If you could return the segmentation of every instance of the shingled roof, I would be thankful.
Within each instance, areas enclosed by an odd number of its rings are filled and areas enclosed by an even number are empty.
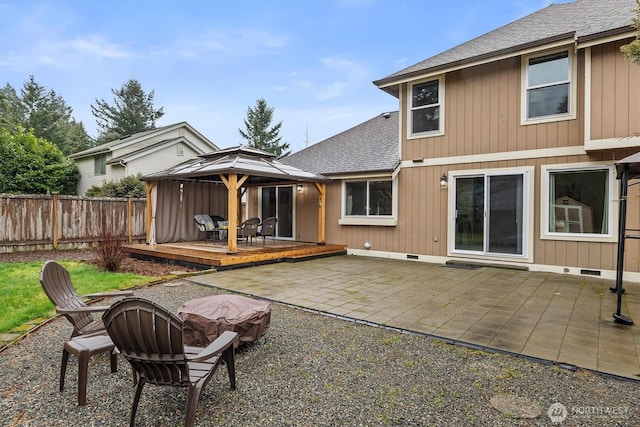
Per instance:
[[[396,82],[421,75],[457,67],[463,67],[468,64],[512,53],[562,40],[573,39],[578,43],[604,37],[633,31],[632,22],[636,5],[635,0],[580,0],[571,3],[554,4],[425,60],[374,82],[379,87],[395,96],[399,96]]]
[[[308,171],[326,176],[359,173],[390,173],[399,165],[399,127],[398,110],[379,115],[350,129],[322,141],[282,159],[282,162],[299,168]]]

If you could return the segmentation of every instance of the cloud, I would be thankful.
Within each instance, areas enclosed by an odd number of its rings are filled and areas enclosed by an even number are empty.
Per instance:
[[[226,58],[242,57],[267,54],[279,51],[287,46],[289,41],[287,37],[270,32],[253,29],[238,29],[224,30],[210,29],[194,34],[184,33],[169,44],[164,53],[175,53],[184,58],[194,58],[210,59],[211,53],[224,54]]]
[[[111,60],[124,60],[137,56],[133,52],[120,45],[106,41],[103,37],[97,35],[79,36],[70,40],[40,39],[29,49],[9,51],[6,56],[6,62],[2,65],[17,69],[25,68],[32,69],[39,66],[48,66],[60,69],[77,69],[87,62],[106,59]]]
[[[361,85],[369,80],[370,73],[367,68],[358,62],[338,57],[325,57],[321,61],[324,71],[328,76],[333,76],[335,80],[319,88],[316,94],[316,99],[320,101],[332,99],[343,95],[351,89]]]
[[[105,40],[102,36],[94,35],[88,35],[90,36],[81,37],[71,40],[65,43],[68,48],[68,50],[71,54],[86,55],[93,58],[100,59],[106,58],[111,59],[125,59],[133,57],[134,53],[129,51],[123,47]]]

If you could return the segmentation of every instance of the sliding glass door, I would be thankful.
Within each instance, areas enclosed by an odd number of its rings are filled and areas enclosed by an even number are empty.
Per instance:
[[[261,219],[263,220],[269,217],[276,217],[278,220],[276,226],[276,237],[287,238],[293,238],[293,186],[279,186],[277,187],[262,187],[261,196]]]
[[[526,234],[528,217],[525,207],[526,203],[525,190],[528,186],[525,172],[511,174],[501,173],[491,174],[487,173],[465,176],[454,176],[454,216],[452,223],[453,248],[455,252],[470,252],[489,255],[493,254],[503,255],[526,256]]]

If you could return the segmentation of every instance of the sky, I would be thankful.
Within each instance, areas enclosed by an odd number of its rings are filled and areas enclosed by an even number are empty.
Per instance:
[[[246,142],[239,136],[249,109],[262,97],[274,111],[273,125],[282,121],[280,136],[295,152],[353,127],[384,112],[398,110],[398,100],[375,86],[373,82],[549,5],[551,0],[140,0],[0,0],[0,86],[10,84],[19,92],[31,74],[40,85],[61,95],[73,111],[72,118],[82,122],[92,138],[97,136],[96,122],[90,108],[98,99],[114,104],[113,90],[120,89],[130,79],[138,80],[146,93],[154,92],[154,107],[163,107],[165,114],[156,125],[161,126],[186,121],[222,149]]]

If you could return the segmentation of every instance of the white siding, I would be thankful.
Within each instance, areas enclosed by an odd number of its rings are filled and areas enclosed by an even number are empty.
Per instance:
[[[185,161],[193,158],[200,154],[196,152],[190,147],[183,143],[166,146],[161,149],[149,154],[131,161],[127,164],[128,168],[128,175],[135,175],[139,173],[145,175],[167,169]],[[183,156],[177,156],[178,146],[183,147]]]

